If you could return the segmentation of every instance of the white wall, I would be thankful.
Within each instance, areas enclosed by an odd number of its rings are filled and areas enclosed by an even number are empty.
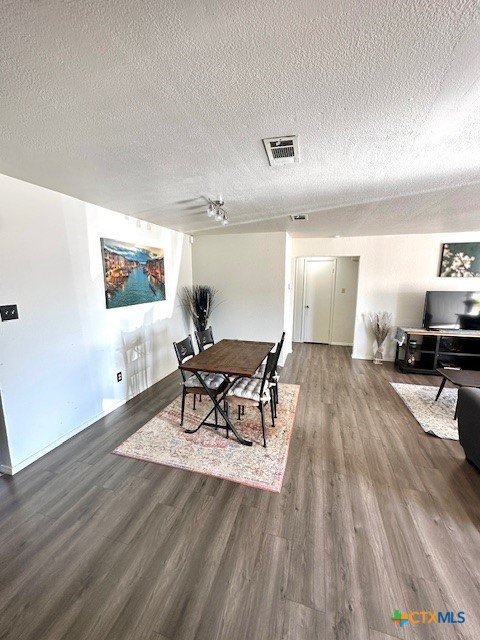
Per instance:
[[[285,333],[285,339],[280,361],[280,364],[283,365],[288,354],[292,352],[293,330],[294,288],[294,281],[292,277],[292,271],[291,267],[292,261],[292,251],[293,243],[290,234],[285,234],[285,292],[283,325]]]
[[[181,339],[189,329],[176,299],[177,288],[192,283],[192,247],[184,235],[110,211],[0,175],[0,304],[18,304],[19,320],[0,323],[0,408],[0,448],[8,439],[9,453],[2,458],[3,471],[16,471],[124,402],[127,397],[167,375],[177,367],[171,341]],[[193,247],[193,268],[196,283],[213,284],[219,291],[220,303],[211,316],[216,339],[224,337],[277,341],[292,311],[292,270],[297,256],[360,256],[353,357],[371,358],[373,338],[365,322],[365,314],[379,310],[391,311],[395,324],[414,326],[421,322],[425,290],[479,290],[479,279],[437,278],[442,242],[480,241],[480,231],[476,233],[340,238],[289,239],[285,233],[232,235],[196,237]],[[99,237],[107,237],[166,248],[167,301],[106,311]],[[138,330],[144,337],[147,355],[141,379],[129,379],[122,342],[122,334]],[[124,382],[116,383],[116,371],[124,371]],[[393,358],[394,346],[392,342],[387,355]]]
[[[222,302],[213,312],[212,321],[217,339],[238,337],[277,341],[285,321],[287,279],[298,288],[295,278],[295,265],[297,257],[359,257],[358,270],[358,290],[354,322],[353,357],[371,359],[373,352],[373,336],[365,320],[368,313],[385,310],[392,313],[394,325],[417,326],[421,323],[425,290],[479,290],[480,280],[472,278],[441,278],[437,277],[443,242],[455,242],[480,241],[480,232],[472,233],[356,237],[346,238],[293,238],[290,252],[283,233],[263,234],[248,234],[196,237],[193,247],[193,270],[196,283],[211,284],[218,288]],[[385,353],[386,358],[394,359],[395,343],[389,339]],[[284,274],[288,274],[288,253],[291,253],[290,278]],[[343,342],[337,335],[336,341]]]
[[[4,424],[11,462],[5,465],[8,455],[3,455],[4,471],[13,473],[124,402],[128,397],[159,380],[177,367],[171,341],[183,338],[188,328],[176,296],[178,287],[192,283],[191,248],[187,238],[182,234],[85,203],[67,196],[4,176],[0,176],[1,209],[0,216],[0,304],[18,304],[19,320],[0,323],[0,399],[4,415]],[[107,310],[105,305],[100,236],[165,248],[166,301]],[[145,344],[146,353],[140,377],[126,368],[122,334],[136,331]],[[116,382],[116,371],[123,371],[124,382]]]
[[[331,345],[353,345],[355,321],[355,313],[358,278],[358,258],[350,257],[320,256],[326,258],[334,258],[336,266],[335,273],[334,293],[332,301],[332,320]],[[300,342],[303,340],[302,331],[304,304],[304,285],[305,263],[305,257],[295,259],[295,296],[293,315],[294,320],[293,339]]]
[[[308,256],[359,256],[358,293],[356,309],[353,358],[372,358],[373,337],[365,321],[366,314],[384,310],[392,313],[394,325],[420,326],[422,319],[425,290],[455,290],[476,291],[480,289],[480,280],[476,278],[441,278],[437,276],[440,263],[442,244],[446,242],[480,242],[480,232],[467,233],[359,237],[343,238],[293,238],[292,259]],[[389,339],[385,356],[392,359],[395,353],[395,343]]]
[[[211,322],[216,340],[227,338],[278,342],[284,327],[285,294],[288,283],[285,282],[287,241],[285,233],[272,233],[268,234],[249,234],[205,236],[195,237],[193,247],[193,265],[194,281],[198,284],[208,284],[217,288],[219,304],[212,313]],[[288,353],[288,345],[283,352]]]
[[[359,262],[358,258],[352,257],[340,257],[336,259],[337,266],[336,271],[333,315],[332,328],[332,344],[343,345],[353,345],[355,324],[354,322],[356,306],[358,279],[358,270]]]

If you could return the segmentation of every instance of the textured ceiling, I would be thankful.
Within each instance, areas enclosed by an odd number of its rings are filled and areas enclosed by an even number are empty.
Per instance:
[[[130,215],[189,233],[288,230],[297,235],[353,235],[480,230],[480,0],[323,0],[241,0],[108,0],[60,1],[2,0],[0,18],[0,172]],[[270,168],[261,138],[298,134],[301,163]],[[218,227],[204,213],[205,197],[223,197],[232,224],[227,229]],[[309,213],[309,222],[290,223],[290,213]]]

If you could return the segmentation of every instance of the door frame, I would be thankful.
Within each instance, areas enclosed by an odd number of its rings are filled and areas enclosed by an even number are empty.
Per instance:
[[[329,319],[329,327],[328,334],[329,338],[327,343],[320,343],[323,344],[331,344],[333,322],[333,318],[335,303],[335,288],[337,272],[337,261],[336,257],[328,256],[323,257],[309,257],[297,258],[297,269],[299,260],[303,260],[303,281],[301,307],[302,311],[301,316],[301,341],[305,343],[305,307],[307,278],[307,262],[333,262],[333,269],[334,269],[331,281],[331,297]]]

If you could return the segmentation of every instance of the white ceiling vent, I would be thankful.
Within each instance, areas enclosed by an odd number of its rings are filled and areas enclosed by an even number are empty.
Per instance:
[[[286,164],[290,164],[295,162],[299,162],[298,136],[286,136],[286,137],[263,139],[263,141],[269,162],[271,166],[277,166]]]
[[[291,214],[290,216],[291,220],[295,222],[300,221],[304,221],[308,220],[308,215],[306,214],[302,214],[294,215],[296,214]]]

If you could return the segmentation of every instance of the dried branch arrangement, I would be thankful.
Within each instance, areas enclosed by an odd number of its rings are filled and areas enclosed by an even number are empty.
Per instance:
[[[214,303],[217,291],[214,287],[207,285],[194,285],[183,287],[180,297],[181,303],[190,313],[195,327],[197,331],[202,331],[207,328],[210,314],[214,307]]]
[[[369,314],[369,319],[375,338],[377,345],[377,349],[373,360],[374,364],[382,364],[383,360],[383,344],[389,333],[392,326],[392,317],[390,313],[384,311],[382,312],[377,312]]]

